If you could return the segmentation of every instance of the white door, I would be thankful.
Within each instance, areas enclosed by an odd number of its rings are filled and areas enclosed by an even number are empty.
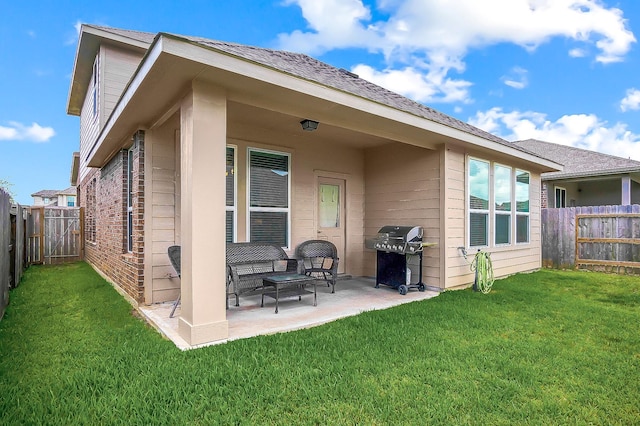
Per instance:
[[[338,273],[344,273],[346,261],[345,254],[345,239],[346,231],[345,208],[345,181],[341,179],[318,177],[317,194],[318,205],[317,220],[317,231],[318,239],[331,241],[336,247],[338,251],[339,261]]]

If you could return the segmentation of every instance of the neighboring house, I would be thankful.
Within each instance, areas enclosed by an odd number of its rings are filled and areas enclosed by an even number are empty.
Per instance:
[[[423,226],[426,240],[438,244],[425,250],[423,273],[426,284],[443,290],[471,285],[475,277],[459,248],[490,250],[496,277],[540,268],[540,173],[561,170],[561,166],[488,133],[359,78],[353,74],[300,54],[164,33],[152,34],[83,24],[80,33],[67,107],[68,114],[80,116],[80,156],[76,175],[81,205],[85,208],[86,259],[136,302],[148,304],[172,300],[182,291],[179,334],[191,345],[227,338],[225,245],[227,241],[278,241],[290,254],[301,241],[318,238],[332,239],[338,247],[344,272],[356,276],[375,276],[376,252],[365,249],[365,240],[386,225]],[[176,279],[167,255],[168,245],[182,245],[182,280]],[[319,211],[326,217],[328,208],[340,215],[333,226],[322,226]],[[307,119],[319,123],[316,131],[304,131],[300,123]],[[319,193],[337,194],[329,205]]]
[[[56,206],[75,207],[77,204],[77,191],[75,185],[64,190],[44,190],[31,194],[33,198],[33,206]]]
[[[620,205],[640,204],[640,161],[633,160],[568,146],[531,139],[513,142],[518,146],[526,149],[536,154],[555,161],[564,165],[564,171],[548,172],[542,174],[542,208],[555,208],[589,206]]]

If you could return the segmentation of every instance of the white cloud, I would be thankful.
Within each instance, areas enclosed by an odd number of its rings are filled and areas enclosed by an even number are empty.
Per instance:
[[[522,89],[528,86],[528,71],[520,67],[514,67],[508,76],[503,76],[502,79],[505,85],[517,89]]]
[[[472,83],[462,80],[453,80],[448,78],[439,70],[431,70],[424,73],[411,67],[400,70],[387,69],[382,71],[378,71],[367,65],[362,64],[352,67],[352,71],[364,79],[420,102],[458,102],[469,103],[468,89]]]
[[[279,34],[280,44],[287,49],[300,52],[306,52],[312,54],[319,54],[336,48],[361,47],[375,47],[378,42],[379,35],[376,29],[366,24],[371,18],[370,10],[362,4],[361,0],[285,0],[286,5],[296,4],[301,8],[303,16],[312,31],[304,32],[297,30],[289,34]]]
[[[68,35],[66,41],[65,40],[65,45],[74,45],[77,43],[79,36],[82,24],[83,23],[79,20],[78,20],[74,23],[73,28],[74,26],[74,31],[72,34]]]
[[[469,102],[468,94],[460,95],[469,82],[446,77],[450,71],[463,72],[465,67],[463,59],[469,50],[504,43],[512,43],[530,51],[556,37],[570,40],[568,55],[575,57],[585,56],[593,49],[596,61],[606,63],[621,61],[636,40],[620,10],[603,4],[600,0],[413,0],[379,0],[377,6],[386,19],[374,22],[370,8],[360,0],[285,0],[285,5],[299,5],[309,29],[279,34],[280,48],[317,55],[333,49],[360,48],[383,54],[387,62],[386,70],[378,71],[377,80],[398,85],[397,77],[405,75],[424,80],[421,90],[415,90],[423,95],[432,90],[440,100],[454,101],[461,97]],[[527,81],[509,78],[504,83],[516,88],[525,87]],[[435,88],[438,79],[449,88]]]
[[[55,134],[54,128],[48,127],[43,127],[34,122],[29,127],[17,122],[9,122],[9,127],[0,126],[0,140],[9,140],[26,141],[39,143],[44,142],[48,142]]]
[[[640,90],[633,88],[627,90],[626,95],[622,100],[620,104],[620,109],[624,112],[631,110],[640,110]]]
[[[475,116],[468,119],[470,124],[497,135],[507,140],[517,140],[534,139],[587,149],[626,158],[631,158],[640,161],[640,135],[632,133],[623,122],[612,125],[592,114],[583,114],[565,115],[554,121],[550,120],[546,114],[529,111],[524,112],[516,111],[506,112],[497,107],[483,112],[477,112]]]
[[[570,57],[579,58],[584,57],[588,55],[588,52],[584,49],[579,48],[570,49],[568,53]]]

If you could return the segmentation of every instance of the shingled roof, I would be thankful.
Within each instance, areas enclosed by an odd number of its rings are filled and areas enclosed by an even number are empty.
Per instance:
[[[625,173],[631,173],[640,172],[640,161],[633,160],[579,148],[533,139],[517,141],[512,143],[517,146],[521,147],[540,156],[564,165],[564,170],[560,172],[550,172],[542,174],[543,180],[552,180],[575,177],[598,176]]]
[[[213,40],[199,37],[186,36],[168,33],[161,33],[155,34],[100,26],[88,25],[95,28],[121,36],[128,37],[141,42],[151,44],[155,38],[164,35],[181,39],[209,49],[218,51],[262,65],[290,75],[310,81],[366,99],[464,132],[544,159],[548,159],[476,127],[440,112],[434,109],[367,81],[346,70],[335,67],[304,54]]]
[[[60,190],[42,190],[32,194],[30,195],[33,197],[52,198],[57,197],[58,193],[59,195]]]
[[[53,198],[59,195],[76,195],[77,191],[75,186],[71,186],[63,190],[42,190],[30,195],[33,197],[37,196],[45,198]]]

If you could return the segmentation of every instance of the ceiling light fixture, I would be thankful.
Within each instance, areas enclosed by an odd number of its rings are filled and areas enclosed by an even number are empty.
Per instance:
[[[307,119],[303,119],[300,123],[304,131],[313,131],[317,129],[319,124],[319,122]]]

